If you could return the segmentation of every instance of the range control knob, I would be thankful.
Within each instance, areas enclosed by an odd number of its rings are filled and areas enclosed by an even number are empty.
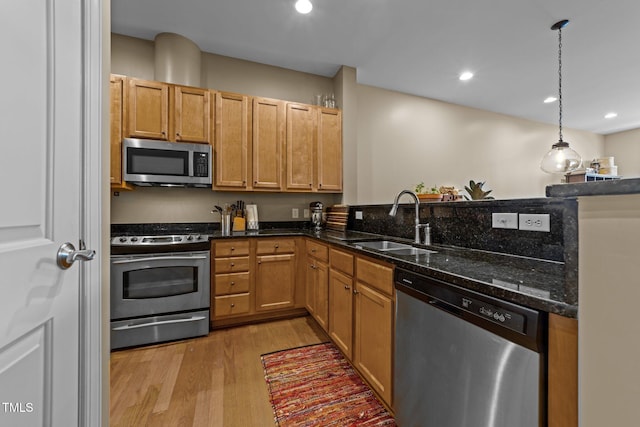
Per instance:
[[[127,238],[125,237],[121,237],[120,236],[119,241],[123,243],[127,241]]]
[[[130,241],[133,242],[137,242],[138,240],[138,238],[134,236],[135,237],[131,237]]]
[[[194,236],[190,235],[189,234],[186,238],[186,240],[190,241],[194,239]]]
[[[201,240],[202,236],[198,234],[194,236],[194,240]]]

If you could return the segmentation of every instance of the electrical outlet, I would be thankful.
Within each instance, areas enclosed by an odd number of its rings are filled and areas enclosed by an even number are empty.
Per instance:
[[[297,208],[292,208],[292,218],[296,219],[299,218],[299,209]]]
[[[310,216],[310,210],[305,208],[303,211],[303,217],[305,218],[309,218]]]
[[[355,214],[355,219],[358,220],[362,220],[363,218],[363,212],[361,211],[356,211]]]
[[[550,232],[550,218],[549,214],[519,214],[519,229],[529,231]]]
[[[518,229],[518,213],[492,213],[492,227],[495,228],[514,229]]]

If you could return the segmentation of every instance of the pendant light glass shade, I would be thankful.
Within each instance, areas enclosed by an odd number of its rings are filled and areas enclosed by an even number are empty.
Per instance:
[[[570,148],[568,142],[560,141],[552,146],[552,149],[548,151],[541,161],[540,167],[544,172],[549,173],[565,174],[579,168],[582,163],[581,157],[577,152]]]
[[[581,167],[582,163],[581,157],[577,152],[570,148],[568,142],[563,141],[562,134],[562,39],[562,28],[568,24],[569,20],[563,20],[554,24],[551,29],[558,32],[558,74],[559,128],[559,141],[552,145],[551,150],[547,152],[540,163],[540,167],[544,172],[552,174],[565,174]]]

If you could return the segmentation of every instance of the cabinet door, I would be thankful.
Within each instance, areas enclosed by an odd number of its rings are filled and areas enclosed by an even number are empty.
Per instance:
[[[319,108],[318,113],[317,162],[317,190],[329,192],[342,192],[342,187],[342,115],[340,110]]]
[[[261,98],[253,98],[253,128],[252,153],[253,175],[253,189],[282,190],[282,169],[285,123],[285,105],[283,101]]]
[[[354,355],[354,363],[356,367],[388,405],[392,405],[392,360],[393,302],[389,297],[358,281],[356,285],[355,308]]]
[[[168,129],[169,117],[168,119],[169,101],[169,85],[164,83],[135,79],[129,79],[127,95],[127,107],[128,111],[125,135],[129,137],[150,139],[167,140],[169,134]]]
[[[333,341],[342,351],[350,361],[352,358],[353,307],[352,303],[353,299],[352,286],[353,279],[331,268],[329,279],[329,334]]]
[[[315,267],[315,280],[316,284],[315,287],[316,292],[315,299],[315,317],[317,321],[324,330],[328,332],[329,322],[328,304],[329,294],[329,283],[328,266],[325,264],[320,262],[316,262]]]
[[[317,295],[316,286],[317,286],[316,281],[317,275],[315,270],[316,268],[315,261],[311,260],[307,260],[306,264],[305,275],[305,306],[308,312],[315,318],[316,316],[316,293]]]
[[[110,152],[111,156],[110,175],[110,181],[112,185],[122,185],[122,126],[123,102],[124,78],[120,76],[112,75],[110,77]]]
[[[210,143],[210,92],[205,89],[181,86],[174,86],[174,93],[173,107],[174,115],[174,136],[176,141],[200,143]]]
[[[314,186],[314,150],[316,134],[315,130],[316,126],[316,111],[311,105],[287,104],[286,167],[286,189],[296,191],[312,191]]]
[[[294,293],[295,285],[295,275],[296,267],[294,254],[258,256],[256,261],[257,265],[255,279],[256,277],[256,311],[263,311],[274,310],[293,307],[295,303],[295,297]]]
[[[223,92],[217,92],[216,96],[215,119],[215,140],[214,144],[215,156],[215,187],[222,189],[246,189],[248,181],[248,155],[250,148],[250,132],[249,128],[250,120],[249,97],[242,95]]]

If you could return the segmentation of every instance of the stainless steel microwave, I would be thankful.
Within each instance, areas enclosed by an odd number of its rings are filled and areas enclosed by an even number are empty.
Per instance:
[[[195,187],[211,187],[212,181],[212,157],[211,146],[207,144],[197,144],[126,138],[123,142],[123,178],[126,182],[140,186],[172,186]]]

